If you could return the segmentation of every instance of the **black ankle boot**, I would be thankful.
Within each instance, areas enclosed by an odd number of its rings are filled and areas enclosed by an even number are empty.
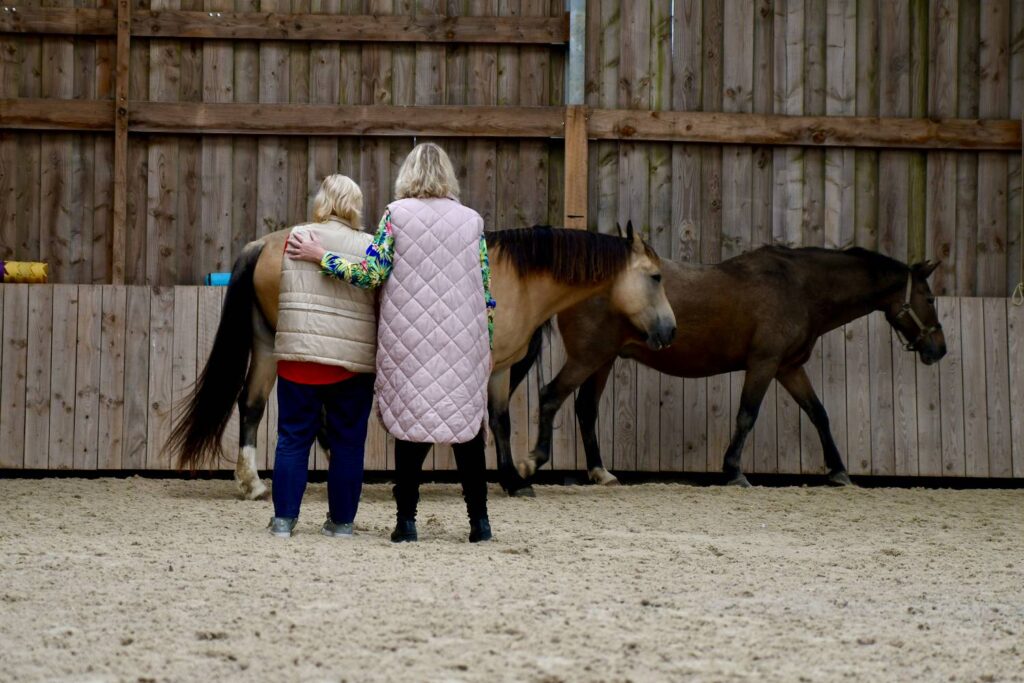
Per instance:
[[[484,541],[488,541],[492,539],[492,532],[487,516],[470,521],[471,532],[470,530],[469,543],[476,543]]]
[[[415,523],[415,519],[407,518],[398,518],[395,528],[391,535],[391,541],[396,543],[405,542],[415,542],[419,540]]]

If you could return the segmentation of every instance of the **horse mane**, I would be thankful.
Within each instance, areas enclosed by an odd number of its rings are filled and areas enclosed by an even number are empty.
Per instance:
[[[549,226],[536,226],[528,229],[510,229],[485,233],[488,246],[497,249],[493,257],[510,264],[520,276],[547,274],[559,282],[572,285],[583,285],[596,283],[615,276],[627,266],[632,250],[630,243],[621,237],[572,229],[553,228]],[[644,242],[647,255],[653,259],[658,260],[656,253]]]
[[[776,244],[763,246],[724,262],[723,266],[735,260],[739,266],[748,258],[758,253],[769,254],[787,261],[800,261],[809,257],[847,259],[851,258],[861,263],[876,276],[886,276],[894,274],[905,274],[908,269],[907,264],[881,253],[858,246],[841,249],[835,249],[820,247],[791,247]]]

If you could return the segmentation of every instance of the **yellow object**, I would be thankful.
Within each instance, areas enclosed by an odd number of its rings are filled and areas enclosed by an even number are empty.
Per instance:
[[[47,282],[48,276],[48,263],[39,262],[0,261],[0,270],[2,270],[4,283],[43,283]]]

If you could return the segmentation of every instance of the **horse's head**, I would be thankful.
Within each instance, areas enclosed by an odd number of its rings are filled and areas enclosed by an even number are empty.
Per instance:
[[[641,239],[634,236],[632,223],[628,221],[625,239],[630,246],[631,252],[628,265],[619,273],[611,287],[610,300],[613,307],[628,318],[637,329],[646,335],[646,342],[651,349],[658,350],[670,345],[676,334],[676,320],[661,281],[661,262],[657,254]]]
[[[926,279],[938,268],[939,262],[927,260],[910,266],[905,287],[889,301],[885,309],[887,321],[904,337],[906,350],[916,351],[924,364],[931,364],[937,362],[946,354],[946,346],[943,333],[935,306],[935,298]]]

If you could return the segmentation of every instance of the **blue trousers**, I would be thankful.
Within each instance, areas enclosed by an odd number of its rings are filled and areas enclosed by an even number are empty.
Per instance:
[[[276,517],[298,517],[301,502],[307,483],[309,454],[325,414],[326,437],[331,456],[328,473],[328,496],[330,517],[336,523],[352,523],[356,515],[363,481],[364,451],[373,394],[374,374],[361,374],[344,381],[327,385],[308,385],[295,383],[281,377],[277,381],[278,409],[278,442],[275,455],[272,490]]]

